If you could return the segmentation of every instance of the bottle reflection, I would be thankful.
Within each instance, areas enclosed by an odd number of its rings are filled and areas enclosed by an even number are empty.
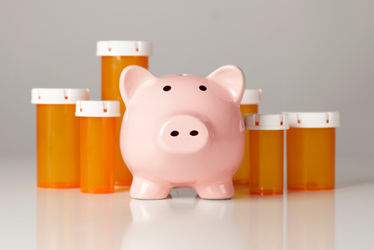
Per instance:
[[[233,217],[233,200],[205,200],[188,197],[176,198],[172,199],[158,200],[157,201],[131,200],[130,205],[132,217],[132,223],[123,239],[122,249],[135,249],[139,250],[144,249],[194,249],[198,247],[198,249],[244,249],[238,229]]]
[[[81,194],[80,202],[80,219],[83,226],[81,234],[80,245],[80,249],[120,249],[121,239],[126,221],[130,221],[122,217],[127,214],[125,210],[121,211],[124,213],[119,213],[116,202],[120,202],[123,198],[116,197],[112,194],[101,195],[93,194]]]
[[[245,202],[238,204],[235,210],[236,218],[241,227],[242,236],[245,241],[246,249],[265,250],[279,250],[283,249],[283,231],[284,224],[283,215],[284,211],[283,206],[283,195],[277,196],[247,196]]]
[[[287,232],[286,243],[287,249],[296,250],[331,250],[335,248],[335,196],[334,191],[323,191],[319,192],[294,192],[288,193],[287,202]]]
[[[110,194],[102,195],[82,194],[77,190],[51,190],[39,189],[37,193],[37,249],[42,250],[77,249],[81,250],[88,249],[92,250],[99,249],[120,249],[123,235],[127,224],[130,220],[129,205],[129,200],[128,195],[122,194]]]
[[[74,225],[79,218],[79,199],[76,197],[80,195],[74,190],[67,190],[38,189],[37,194],[37,249],[42,250],[75,249],[79,249],[79,237],[74,231]]]

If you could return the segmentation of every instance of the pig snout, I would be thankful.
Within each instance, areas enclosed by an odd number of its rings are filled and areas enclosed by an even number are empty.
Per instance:
[[[205,147],[208,142],[209,137],[209,133],[207,128],[205,124],[199,119],[193,116],[189,115],[178,115],[170,118],[162,125],[159,136],[159,142],[163,149],[171,153],[179,153],[184,154],[193,153],[198,151]]]

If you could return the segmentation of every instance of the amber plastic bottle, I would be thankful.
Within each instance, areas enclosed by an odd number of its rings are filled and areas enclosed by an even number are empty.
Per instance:
[[[246,141],[244,154],[242,162],[239,169],[233,177],[233,181],[236,189],[241,188],[248,188],[249,182],[249,167],[250,163],[249,158],[250,147],[249,143],[249,132],[247,129],[245,132],[245,141]],[[243,96],[241,103],[240,109],[244,120],[246,114],[254,114],[258,113],[258,107],[262,99],[262,89],[246,89]]]
[[[335,185],[335,128],[339,126],[339,113],[335,112],[325,112],[315,113],[286,113],[291,128],[287,132],[287,185],[289,190],[321,190],[334,189]]]
[[[249,187],[250,194],[259,195],[268,195],[283,194],[283,172],[284,150],[284,132],[288,127],[284,115],[262,115],[256,114],[254,115],[246,115],[246,126],[249,131],[250,159],[250,164]]]
[[[115,159],[114,155],[115,139],[115,118],[120,116],[120,103],[117,101],[79,101],[76,106],[76,116],[79,117],[80,123],[80,157],[81,179],[81,191],[84,193],[114,193],[114,173]]]
[[[131,186],[132,177],[130,172],[126,166],[121,155],[119,139],[122,120],[123,115],[126,109],[121,97],[119,87],[119,80],[122,70],[129,65],[137,65],[148,69],[148,59],[152,52],[152,47],[150,42],[140,41],[99,41],[97,44],[97,56],[101,56],[101,71],[102,87],[101,94],[102,100],[116,100],[120,101],[121,116],[116,118],[115,119],[115,169],[114,180],[116,185],[123,186]]]
[[[32,103],[36,104],[37,151],[37,183],[38,187],[51,188],[76,188],[80,186],[79,149],[80,142],[79,137],[79,121],[75,116],[75,102],[78,100],[86,100],[90,97],[88,89],[32,89]]]

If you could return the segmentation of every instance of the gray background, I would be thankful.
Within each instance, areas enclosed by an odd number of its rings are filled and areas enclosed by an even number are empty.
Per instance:
[[[337,154],[355,154],[368,155],[372,153],[374,134],[372,126],[374,63],[374,1],[370,0],[305,0],[193,1],[75,1],[71,0],[57,1],[20,1],[2,0],[0,8],[0,88],[1,92],[0,155],[35,154],[35,106],[30,103],[30,90],[34,87],[90,87],[92,98],[100,98],[100,59],[95,56],[96,40],[149,40],[154,42],[154,55],[150,61],[150,69],[157,75],[172,73],[189,73],[206,75],[219,66],[226,64],[235,64],[241,67],[246,75],[248,88],[263,88],[264,100],[260,110],[265,113],[288,111],[341,111],[342,126],[338,131]]]

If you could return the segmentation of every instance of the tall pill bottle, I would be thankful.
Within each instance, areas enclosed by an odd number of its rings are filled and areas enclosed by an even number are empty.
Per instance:
[[[283,194],[283,178],[284,144],[284,130],[289,129],[284,115],[280,114],[263,115],[259,114],[254,114],[252,115],[246,115],[246,127],[249,131],[250,157],[250,165],[249,188],[250,194],[261,195],[268,195]]]
[[[97,56],[101,56],[101,73],[102,85],[101,94],[102,100],[115,100],[120,101],[121,116],[116,118],[115,139],[115,174],[114,176],[115,184],[121,186],[131,186],[132,176],[125,164],[122,157],[119,144],[120,130],[123,115],[125,111],[125,105],[123,102],[120,94],[119,85],[120,74],[124,68],[130,65],[137,65],[148,69],[148,60],[152,53],[152,46],[150,42],[142,41],[99,41],[97,44]]]
[[[321,190],[334,189],[335,185],[335,128],[340,125],[339,116],[339,112],[294,112],[290,113],[285,113],[291,128],[287,132],[287,185],[289,190]]]
[[[250,165],[249,158],[250,147],[249,143],[249,132],[247,129],[245,132],[245,149],[243,159],[239,169],[233,177],[233,181],[236,188],[248,188],[249,182],[249,163]],[[243,116],[243,119],[245,119],[245,114],[254,114],[258,113],[259,107],[258,107],[261,102],[262,98],[262,89],[246,89],[244,92],[240,107],[241,112]]]
[[[32,91],[32,103],[36,105],[37,150],[37,183],[38,187],[49,188],[76,188],[80,186],[79,148],[80,144],[79,135],[79,121],[75,116],[75,106],[76,101],[89,99],[89,89],[63,89],[41,88],[34,88]]]
[[[80,157],[81,179],[81,191],[84,193],[114,193],[114,187],[115,147],[115,128],[116,118],[120,116],[120,105],[119,101],[78,101],[76,105],[76,116],[79,117],[80,123]]]

